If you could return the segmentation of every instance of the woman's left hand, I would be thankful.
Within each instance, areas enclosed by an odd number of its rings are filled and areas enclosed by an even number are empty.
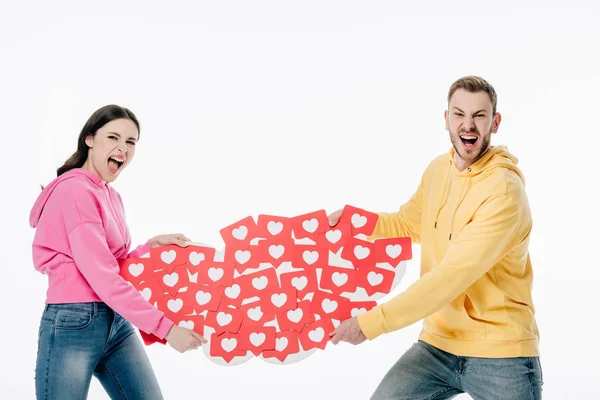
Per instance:
[[[185,235],[181,234],[164,234],[156,236],[149,240],[149,242],[152,248],[169,245],[172,244],[177,245],[181,247],[187,247],[190,241]]]

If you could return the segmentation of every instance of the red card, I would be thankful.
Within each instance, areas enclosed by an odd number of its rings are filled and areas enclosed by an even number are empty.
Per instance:
[[[353,269],[328,266],[322,269],[320,284],[321,289],[331,290],[333,294],[340,295],[345,292],[350,293],[354,293],[357,287],[356,282],[355,275],[357,271]]]
[[[382,268],[374,267],[369,269],[362,269],[357,272],[357,286],[364,288],[369,296],[370,296],[378,292],[386,294],[390,292],[395,276],[395,272]]]
[[[224,294],[222,298],[221,305],[222,307],[227,306],[232,306],[236,308],[240,308],[243,300],[243,296],[241,292],[241,287],[239,283],[240,276],[239,278],[235,278],[232,285],[224,288]]]
[[[256,296],[262,298],[264,294],[271,290],[275,290],[279,289],[279,284],[276,271],[274,268],[268,268],[242,276],[237,279],[241,288],[241,292],[244,300],[252,298]]]
[[[297,216],[292,218],[292,225],[294,237],[297,239],[308,238],[315,238],[329,230],[329,226],[328,217],[325,210],[317,211]]]
[[[328,259],[329,255],[327,250],[314,245],[296,244],[294,255],[294,259],[292,263],[294,268],[313,269],[318,268],[322,268],[328,265]]]
[[[340,320],[346,320],[349,313],[350,300],[344,297],[338,296],[321,291],[317,291],[312,299],[310,308],[311,312],[320,316]]]
[[[246,350],[250,350],[255,356],[259,356],[263,350],[271,350],[275,349],[276,339],[276,328],[271,326],[263,327],[244,326],[239,332],[238,337],[240,340],[240,348]]]
[[[251,215],[243,219],[220,230],[220,233],[225,243],[226,247],[242,248],[247,247],[256,236],[257,230],[256,224]]]
[[[175,245],[167,245],[150,249],[150,257],[154,262],[154,266],[155,270],[167,269],[172,271],[177,266],[185,264],[187,261],[187,252],[185,248]]]
[[[304,299],[306,295],[313,293],[318,290],[318,283],[316,270],[312,269],[305,270],[280,274],[281,286],[285,287],[293,286],[297,291],[297,298],[300,300]]]
[[[198,268],[198,278],[197,282],[201,284],[226,286],[227,287],[233,284],[234,271],[234,267],[233,263],[227,261],[221,262],[211,261],[207,264],[202,264],[204,268]]]
[[[346,222],[339,222],[336,226],[331,228],[326,232],[319,235],[316,242],[318,247],[326,249],[336,253],[342,248],[349,239],[352,238],[351,227],[350,223]]]
[[[305,325],[314,322],[316,319],[310,307],[311,302],[307,300],[299,303],[298,304],[296,309],[284,312],[277,317],[278,324],[281,331],[294,330],[300,333]]]
[[[273,350],[264,350],[262,354],[264,358],[275,358],[282,362],[290,355],[299,353],[300,348],[299,343],[299,336],[298,332],[287,330],[289,331],[277,332],[276,336],[275,349]]]
[[[261,215],[258,216],[257,225],[257,237],[269,239],[273,239],[276,241],[284,241],[292,238],[292,222],[290,218],[270,215]]]
[[[247,354],[247,350],[240,350],[240,342],[238,334],[228,333],[224,333],[220,335],[213,333],[210,339],[210,347],[209,354],[213,357],[221,357],[228,363],[236,357],[240,356],[244,356]]]
[[[184,317],[178,322],[178,326],[193,330],[200,335],[204,337],[204,316],[200,315],[189,315]]]
[[[262,327],[266,323],[274,320],[276,315],[268,313],[264,313],[260,304],[260,300],[255,302],[242,305],[242,309],[245,314],[244,319],[242,323],[243,328]]]
[[[347,204],[344,208],[340,217],[340,222],[349,222],[352,227],[352,236],[356,236],[358,234],[363,234],[368,236],[372,234],[378,220],[378,214],[348,205]]]
[[[157,308],[163,312],[167,318],[176,323],[186,316],[194,312],[193,304],[189,302],[188,296],[184,296],[184,293],[180,293],[174,296],[167,294],[161,298],[158,302],[158,306]]]
[[[208,311],[206,319],[206,325],[212,327],[218,335],[225,332],[235,333],[239,332],[244,317],[244,313],[241,309],[221,308],[215,312]]]
[[[375,259],[375,263],[388,263],[394,267],[396,267],[401,261],[410,260],[412,257],[412,249],[410,237],[405,237],[401,238],[392,238],[378,239],[374,241]]]
[[[374,307],[378,305],[376,301],[364,301],[362,302],[351,302],[350,307],[350,317],[355,317],[361,314],[370,310]]]
[[[120,274],[125,280],[132,283],[136,288],[143,281],[153,276],[154,268],[154,261],[150,258],[127,258],[119,260]]]
[[[226,248],[225,261],[229,260],[233,262],[236,270],[241,274],[245,272],[248,269],[254,269],[259,267],[258,254],[258,246],[253,245],[242,248],[234,248],[232,247]]]
[[[216,251],[214,248],[207,247],[194,245],[190,245],[185,248],[186,252],[186,263],[188,264],[189,270],[193,273],[195,273],[196,269],[204,266],[214,260],[214,258]]]
[[[281,239],[277,241],[263,240],[258,243],[258,263],[269,263],[276,268],[283,262],[289,262],[293,261],[295,245],[293,239],[290,238],[286,239]]]
[[[261,298],[260,303],[264,312],[274,314],[277,316],[287,311],[296,309],[297,305],[297,290],[291,285],[279,289],[277,288],[268,290]]]
[[[206,310],[211,311],[216,311],[219,307],[222,296],[225,288],[220,286],[214,286],[194,285],[189,287],[187,291],[181,294],[187,297],[187,302],[192,305],[196,313],[198,314]]]
[[[165,292],[162,287],[155,278],[151,278],[139,284],[137,288],[142,296],[150,303],[153,304],[161,299],[165,294]]]
[[[350,238],[344,247],[341,254],[343,258],[353,263],[354,268],[358,270],[362,267],[367,267],[369,268],[375,265],[375,260],[374,243],[354,238]]]
[[[167,269],[163,269],[154,273],[157,280],[161,286],[163,290],[173,296],[177,294],[181,288],[188,286],[190,283],[187,270],[187,266],[183,264],[176,267],[170,271]]]
[[[306,351],[316,348],[325,349],[327,343],[330,339],[329,335],[335,328],[330,318],[325,317],[313,323],[305,325],[299,336],[299,339],[303,349]]]

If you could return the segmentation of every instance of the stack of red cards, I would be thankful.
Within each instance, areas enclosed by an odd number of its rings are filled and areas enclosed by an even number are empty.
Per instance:
[[[363,301],[374,295],[389,294],[395,282],[398,264],[412,258],[411,238],[378,239],[373,242],[359,239],[360,235],[370,235],[374,230],[378,215],[355,207],[345,206],[338,225],[330,227],[325,209],[291,218],[259,214],[257,222],[250,216],[219,230],[225,244],[223,256],[218,258],[214,248],[193,245],[183,248],[173,245],[152,249],[149,258],[128,259],[121,261],[121,275],[128,281],[151,303],[177,324],[194,330],[209,339],[209,357],[219,359],[228,364],[237,358],[247,357],[250,353],[268,360],[284,363],[290,356],[317,349],[324,349],[335,326],[340,322],[369,310],[377,304],[375,300]],[[336,267],[330,264],[337,258]]]

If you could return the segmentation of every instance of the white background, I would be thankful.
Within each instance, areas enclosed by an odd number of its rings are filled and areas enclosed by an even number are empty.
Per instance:
[[[376,211],[395,211],[413,192],[428,161],[451,147],[442,119],[449,85],[460,76],[477,73],[497,88],[503,121],[491,144],[505,144],[521,161],[534,218],[531,254],[535,272],[534,295],[541,338],[545,399],[591,398],[598,375],[598,203],[598,119],[600,84],[598,49],[600,9],[597,2],[563,1],[526,2],[440,1],[436,2],[276,1],[116,2],[31,2],[0,0],[0,127],[2,156],[0,221],[2,254],[0,398],[28,399],[33,397],[37,331],[45,297],[46,278],[33,270],[30,247],[34,231],[28,227],[28,214],[41,185],[53,179],[56,168],[75,150],[78,133],[89,115],[104,104],[116,103],[133,109],[143,126],[135,160],[114,185],[123,197],[134,242],[140,244],[155,234],[181,231],[196,241],[222,246],[217,230],[244,217],[264,213],[292,216],[324,208],[329,212],[348,204]],[[216,366],[197,351],[181,355],[170,348],[156,345],[147,348],[166,399],[200,398],[321,399],[366,399],[399,356],[417,339],[420,323],[360,346],[340,345],[317,353],[298,364],[280,367],[254,360],[237,367]],[[418,277],[418,247],[415,254],[397,294]],[[92,382],[90,399],[107,398],[97,381]]]

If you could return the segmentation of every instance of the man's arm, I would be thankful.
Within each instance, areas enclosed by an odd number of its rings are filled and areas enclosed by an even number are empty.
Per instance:
[[[425,274],[405,291],[388,302],[380,305],[358,316],[358,322],[366,338],[373,339],[382,334],[403,328],[425,318],[438,311],[463,292],[496,264],[528,235],[531,229],[531,221],[528,203],[523,193],[516,189],[511,192],[492,196],[477,210],[471,222],[467,224],[451,244],[445,256],[437,267]]]

